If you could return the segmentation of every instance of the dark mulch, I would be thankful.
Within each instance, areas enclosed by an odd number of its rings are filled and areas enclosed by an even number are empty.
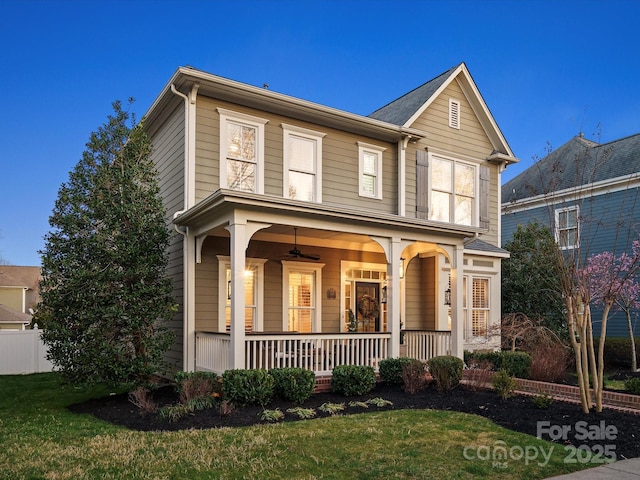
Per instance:
[[[384,409],[432,409],[458,411],[483,416],[508,429],[536,436],[538,432],[538,422],[549,422],[548,425],[570,428],[566,440],[558,439],[558,443],[589,446],[593,452],[602,451],[597,445],[614,445],[617,459],[640,457],[640,416],[607,409],[600,413],[583,414],[580,405],[556,401],[547,409],[536,408],[531,397],[518,395],[503,401],[492,391],[484,390],[474,391],[461,386],[448,393],[440,393],[431,386],[418,394],[411,395],[403,392],[401,387],[379,383],[373,392],[362,397],[346,397],[333,393],[314,394],[303,407],[316,408],[326,402],[348,404],[352,400],[365,400],[377,397],[392,401],[394,405]],[[218,410],[206,410],[193,413],[175,422],[169,422],[160,418],[157,414],[144,414],[128,400],[126,393],[92,400],[69,407],[72,412],[90,414],[103,420],[135,430],[147,431],[160,430],[204,429],[222,427],[240,427],[263,423],[258,416],[263,408],[255,406],[236,407],[230,414],[221,416]],[[154,393],[155,401],[160,405],[176,403],[177,397],[172,387],[163,387]],[[279,408],[284,412],[294,405],[278,400],[265,407],[270,409]],[[367,409],[347,407],[343,414],[382,410],[373,406]],[[295,416],[287,413],[284,421],[296,421]],[[553,440],[548,433],[543,433],[542,439]],[[328,416],[318,410],[317,417]]]

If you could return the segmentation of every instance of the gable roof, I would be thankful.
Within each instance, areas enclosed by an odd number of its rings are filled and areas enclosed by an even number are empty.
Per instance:
[[[41,271],[40,267],[32,266],[16,266],[0,265],[0,287],[21,287],[37,291],[38,289],[38,285],[41,275]]]
[[[511,163],[515,163],[519,161],[514,155],[478,89],[464,62],[451,68],[429,81],[370,114],[369,117],[406,128],[410,128],[416,120],[447,87],[453,82],[457,82],[482,126],[494,149],[495,160]]]
[[[435,78],[414,89],[370,114],[369,117],[397,125],[405,125],[434,95],[446,81],[450,78],[452,74],[458,67],[453,67]]]
[[[640,133],[601,145],[578,135],[506,183],[502,187],[502,202],[507,203],[583,186],[591,185],[632,176],[640,176]]]

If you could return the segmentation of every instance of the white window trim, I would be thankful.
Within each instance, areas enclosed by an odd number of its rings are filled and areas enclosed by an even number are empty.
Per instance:
[[[312,327],[312,333],[322,332],[322,269],[326,264],[292,261],[288,261],[282,260],[283,270],[283,277],[282,282],[283,286],[282,295],[283,314],[282,323],[282,332],[288,332],[289,288],[289,274],[293,271],[307,273],[314,273],[315,277],[314,294],[315,305],[313,310]]]
[[[490,320],[492,308],[492,282],[491,278],[484,275],[465,275],[463,276],[464,282],[465,296],[463,297],[464,339],[469,342],[478,341],[483,341],[487,338],[490,327]],[[487,292],[488,308],[474,308],[473,303],[473,284],[474,280],[487,280]],[[473,330],[473,310],[487,311],[485,330],[486,335],[474,335]],[[464,301],[466,298],[466,304]]]
[[[257,132],[256,145],[256,164],[255,193],[264,194],[264,126],[268,120],[250,115],[225,109],[218,107],[217,110],[220,116],[220,129],[219,144],[220,142],[219,178],[220,188],[228,188],[227,181],[227,126],[229,121],[242,124],[255,128]]]
[[[290,135],[306,138],[315,142],[315,156],[314,173],[315,177],[314,188],[314,203],[322,203],[322,140],[327,134],[319,132],[293,125],[282,123],[281,126],[283,130],[283,198],[289,198],[289,177],[288,173],[290,168],[290,149],[288,139]]]
[[[383,152],[387,149],[375,145],[362,142],[357,142],[359,154],[359,196],[377,199],[382,199],[382,178]],[[365,153],[375,154],[377,159],[376,164],[376,177],[375,190],[373,194],[365,191],[363,179],[364,173],[364,157]]]
[[[450,217],[447,223],[455,224],[455,196],[456,198],[455,184],[456,164],[471,166],[474,170],[474,188],[473,205],[471,226],[477,227],[480,223],[480,215],[479,206],[480,202],[479,195],[480,182],[479,173],[479,165],[475,163],[440,154],[433,154],[429,151],[428,159],[429,178],[433,180],[433,168],[434,158],[453,162],[453,170],[451,190],[450,207]],[[432,191],[442,191],[433,189],[433,181],[430,179],[428,187],[428,198],[429,212],[428,217],[430,220],[433,209],[431,202],[432,196]]]
[[[554,213],[555,223],[554,227],[554,231],[556,242],[561,250],[570,250],[575,249],[580,247],[580,212],[579,205],[573,205],[573,206],[555,209]],[[576,242],[572,245],[562,246],[561,243],[559,223],[559,218],[560,214],[568,211],[576,211]]]
[[[245,262],[246,268],[256,269],[256,283],[254,287],[256,294],[256,313],[254,319],[254,323],[253,330],[258,332],[263,331],[264,325],[264,264],[269,260],[256,258],[246,258]],[[226,270],[230,269],[231,259],[229,256],[218,255],[218,268],[219,272],[218,279],[218,332],[226,332],[226,318],[225,311],[226,307],[227,289]]]
[[[453,98],[449,98],[449,127],[456,129],[460,129],[461,121],[461,102],[458,100]]]

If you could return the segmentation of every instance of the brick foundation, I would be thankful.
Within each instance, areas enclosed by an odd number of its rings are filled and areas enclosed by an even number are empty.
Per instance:
[[[579,387],[570,385],[551,383],[518,378],[518,388],[515,393],[533,396],[543,393],[553,397],[554,399],[580,404],[580,392]],[[603,395],[603,407],[640,415],[640,395],[635,395],[604,390]],[[463,373],[463,383],[465,382],[466,370]],[[488,384],[487,388],[492,388]],[[592,394],[593,399],[593,390],[591,390]]]

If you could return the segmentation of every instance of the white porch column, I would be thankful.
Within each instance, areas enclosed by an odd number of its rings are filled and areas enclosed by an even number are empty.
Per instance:
[[[389,356],[392,358],[400,356],[400,315],[401,311],[400,306],[400,280],[399,275],[400,259],[402,251],[400,238],[395,237],[390,239],[389,246],[387,269],[387,283],[389,290],[387,293],[387,312],[391,336],[391,340],[389,350]]]
[[[464,322],[463,311],[463,246],[454,246],[453,250],[452,267],[450,272],[451,278],[451,307],[452,311],[451,334],[451,343],[452,355],[462,359],[464,354],[463,337]]]
[[[231,282],[231,368],[236,369],[241,369],[245,368],[245,279],[244,275],[246,262],[246,223],[234,223],[225,228],[230,232],[230,258]]]

